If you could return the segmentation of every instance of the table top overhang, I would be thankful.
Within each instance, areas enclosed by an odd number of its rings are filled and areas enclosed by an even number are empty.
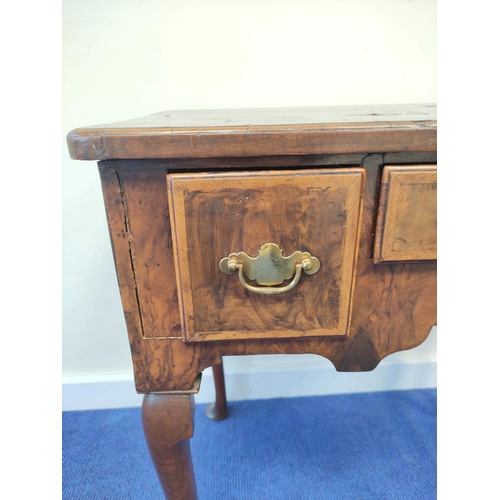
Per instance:
[[[225,157],[368,153],[433,152],[437,149],[436,104],[401,104],[397,105],[347,106],[296,108],[277,108],[217,110],[182,110],[160,112],[146,117],[108,124],[77,128],[68,134],[67,141],[71,158],[79,160],[204,158]]]

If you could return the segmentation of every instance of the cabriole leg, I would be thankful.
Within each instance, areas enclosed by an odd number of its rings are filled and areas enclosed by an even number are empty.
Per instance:
[[[167,500],[198,500],[189,440],[193,436],[194,428],[193,416],[195,408],[194,397],[190,395],[163,395],[147,394],[144,398],[142,409],[143,428],[150,454]]]

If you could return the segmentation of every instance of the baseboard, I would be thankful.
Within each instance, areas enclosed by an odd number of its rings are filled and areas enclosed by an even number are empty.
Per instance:
[[[437,384],[437,361],[432,357],[399,361],[398,358],[383,360],[373,372],[351,373],[338,373],[327,360],[309,357],[302,361],[288,359],[285,363],[274,362],[272,356],[251,357],[252,362],[233,362],[233,358],[229,358],[225,365],[226,387],[229,402],[239,400],[307,396],[429,388],[435,388]],[[63,411],[136,407],[142,405],[142,396],[136,394],[132,374],[114,374],[116,375],[63,377],[62,402]],[[212,401],[215,395],[211,368],[204,371],[200,392],[196,396],[197,403],[207,403]]]

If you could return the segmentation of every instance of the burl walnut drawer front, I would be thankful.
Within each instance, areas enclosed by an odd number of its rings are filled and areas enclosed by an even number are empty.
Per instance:
[[[436,166],[388,166],[383,169],[382,176],[379,208],[374,250],[374,262],[379,263],[385,261],[435,260],[437,256],[437,170]]]
[[[307,336],[348,336],[351,300],[354,283],[354,266],[357,252],[364,180],[364,168],[338,168],[320,170],[187,174],[167,174],[168,193],[183,336],[186,341],[276,338]]]

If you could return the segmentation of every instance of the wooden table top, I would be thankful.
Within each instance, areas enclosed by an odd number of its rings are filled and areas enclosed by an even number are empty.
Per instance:
[[[437,135],[436,104],[407,104],[401,105],[351,106],[292,108],[166,111],[142,118],[108,124],[78,128],[68,133],[67,140],[71,158],[82,160],[177,158],[198,158],[322,154],[424,151],[436,151]]]

